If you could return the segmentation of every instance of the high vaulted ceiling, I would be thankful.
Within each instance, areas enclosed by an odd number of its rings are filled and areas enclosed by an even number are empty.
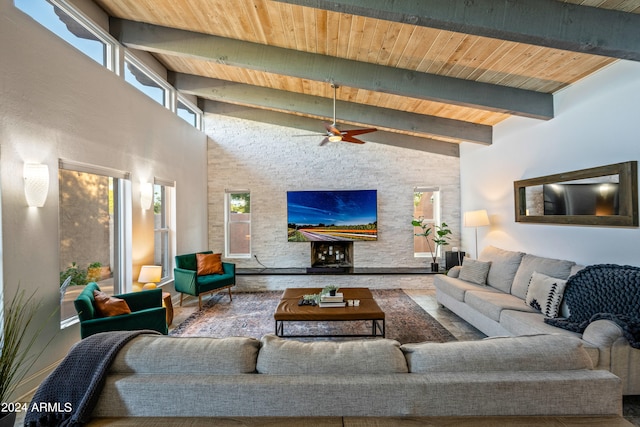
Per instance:
[[[459,142],[492,143],[492,126],[514,115],[550,121],[554,116],[553,94],[621,58],[640,61],[640,0],[210,0],[93,0],[111,16],[111,32],[124,46],[152,53],[170,72],[171,81],[179,91],[198,96],[205,111],[292,126],[291,136],[307,133],[296,129],[323,132],[322,121],[332,120],[332,83],[338,85],[337,119],[342,130],[357,126],[377,127],[379,132],[368,134],[365,140],[457,156]]]

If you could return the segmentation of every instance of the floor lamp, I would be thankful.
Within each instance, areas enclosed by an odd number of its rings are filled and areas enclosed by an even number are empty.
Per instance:
[[[481,227],[490,225],[488,215],[486,210],[477,210],[473,211],[469,211],[464,213],[464,227],[475,227],[475,254],[476,260],[478,257],[478,244],[477,231],[478,227]]]

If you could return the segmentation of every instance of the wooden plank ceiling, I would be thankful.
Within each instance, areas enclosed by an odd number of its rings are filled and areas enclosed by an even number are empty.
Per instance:
[[[322,120],[331,120],[333,90],[330,83],[337,83],[337,121],[340,126],[375,126],[382,132],[366,135],[381,142],[455,155],[459,141],[491,144],[492,127],[514,114],[548,121],[553,118],[553,94],[621,58],[639,60],[640,0],[520,0],[508,2],[495,0],[423,0],[424,11],[411,10],[418,3],[405,0],[362,0],[340,1],[306,0],[93,0],[111,16],[111,32],[126,46],[151,52],[169,71],[178,90],[198,96],[205,110],[225,114],[244,114],[257,120],[267,120],[322,132]],[[294,116],[311,120],[285,119]]]

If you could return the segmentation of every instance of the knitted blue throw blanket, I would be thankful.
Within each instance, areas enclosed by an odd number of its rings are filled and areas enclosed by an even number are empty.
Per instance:
[[[117,354],[127,342],[141,334],[159,334],[155,331],[145,330],[137,331],[122,331],[106,332],[92,335],[75,344],[68,354],[58,366],[41,384],[32,399],[25,417],[25,426],[31,427],[48,426],[81,426],[90,420],[92,410],[97,402],[100,393],[104,385],[106,373]]]
[[[605,264],[588,266],[568,279],[564,293],[564,299],[569,308],[570,314],[569,318],[544,319],[548,324],[575,332],[582,333],[587,326],[595,320],[604,319],[612,320],[622,328],[624,337],[628,340],[631,346],[640,349],[640,267]]]

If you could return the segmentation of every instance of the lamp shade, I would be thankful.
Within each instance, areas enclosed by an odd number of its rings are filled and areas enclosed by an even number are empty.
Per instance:
[[[156,283],[161,281],[162,267],[154,265],[142,265],[138,279],[138,283]]]
[[[481,227],[490,225],[488,215],[486,210],[476,210],[474,211],[469,211],[464,213],[464,227]]]
[[[45,203],[48,192],[49,184],[49,170],[47,165],[41,164],[25,163],[23,168],[24,186],[24,191],[26,200],[29,207],[43,207]]]

